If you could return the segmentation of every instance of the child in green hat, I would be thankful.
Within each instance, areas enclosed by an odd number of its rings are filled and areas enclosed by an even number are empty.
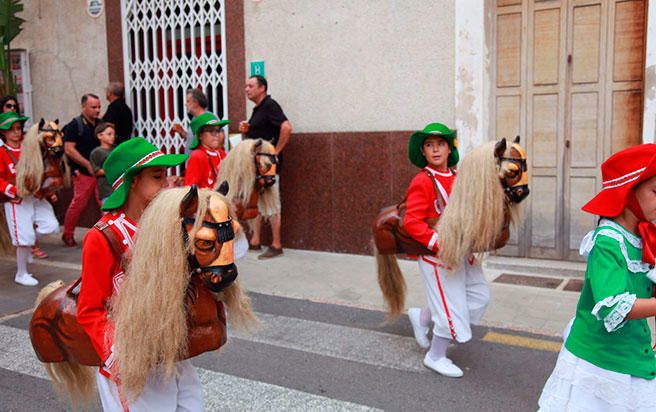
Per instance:
[[[429,349],[424,359],[425,366],[447,377],[461,377],[464,372],[445,355],[451,339],[461,343],[471,339],[471,324],[480,321],[489,301],[489,290],[480,266],[472,258],[456,269],[446,267],[439,259],[439,240],[435,225],[446,206],[456,177],[454,168],[459,160],[457,133],[441,123],[431,123],[422,130],[414,133],[410,138],[408,149],[409,159],[416,166],[422,169],[412,181],[407,193],[407,203],[404,226],[408,233],[433,253],[417,257],[428,304],[426,308],[409,308],[408,313],[417,343],[423,348]],[[433,334],[430,342],[427,335],[432,322]]]
[[[97,382],[101,400],[105,410],[122,409],[125,399],[120,398],[117,380],[113,374],[115,361],[112,351],[112,327],[107,318],[107,308],[113,295],[119,291],[124,275],[124,259],[118,259],[114,252],[115,245],[110,244],[110,237],[116,239],[121,248],[122,256],[129,256],[137,230],[137,223],[144,210],[154,198],[167,184],[166,168],[182,164],[188,155],[166,154],[140,136],[122,143],[111,152],[104,163],[103,170],[114,191],[104,202],[102,209],[108,211],[93,228],[89,230],[84,240],[82,251],[82,279],[79,297],[77,318],[79,323],[90,338],[94,348],[105,365],[98,371]],[[152,399],[161,399],[157,392],[157,385],[153,384],[143,391],[151,396],[147,400],[144,395],[133,402],[148,406]],[[192,367],[183,368],[189,376],[187,381],[199,381]],[[198,388],[188,389],[194,397],[201,395],[199,383]],[[111,231],[110,236],[106,235],[106,231]]]
[[[220,162],[227,156],[223,147],[225,140],[225,134],[223,130],[224,126],[230,123],[229,120],[220,120],[212,113],[206,112],[192,119],[191,128],[195,137],[190,147],[193,151],[190,156],[185,173],[184,186],[190,186],[195,183],[199,188],[212,188],[216,181],[218,175]]]
[[[27,264],[31,253],[31,249],[35,244],[37,235],[53,234],[59,232],[59,226],[51,204],[42,196],[40,190],[33,194],[24,187],[19,187],[16,182],[18,164],[21,160],[21,153],[23,138],[23,124],[29,118],[20,116],[14,112],[5,112],[0,115],[0,131],[4,144],[0,149],[0,190],[5,199],[4,210],[10,236],[13,244],[16,248],[16,258],[17,270],[14,279],[16,283],[26,286],[34,286],[38,284],[38,280],[27,271]],[[41,158],[31,157],[26,157],[24,162],[36,161],[42,162]],[[39,133],[35,128],[29,133]],[[54,194],[52,200],[56,199]]]

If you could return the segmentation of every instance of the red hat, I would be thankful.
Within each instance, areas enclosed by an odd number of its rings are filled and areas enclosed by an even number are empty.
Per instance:
[[[618,152],[606,160],[601,166],[602,176],[602,190],[582,208],[585,212],[606,217],[617,217],[626,206],[627,196],[631,189],[638,184],[656,175],[656,144],[641,144]]]

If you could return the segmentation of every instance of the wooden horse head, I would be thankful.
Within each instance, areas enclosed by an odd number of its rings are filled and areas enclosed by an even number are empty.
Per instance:
[[[524,200],[529,194],[528,182],[529,178],[527,167],[526,153],[523,148],[519,145],[520,138],[518,135],[513,141],[508,152],[507,142],[505,138],[497,142],[495,146],[495,156],[499,171],[499,176],[508,202],[518,204]]]

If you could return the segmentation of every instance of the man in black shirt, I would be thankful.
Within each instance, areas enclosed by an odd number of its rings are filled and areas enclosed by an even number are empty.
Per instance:
[[[111,123],[115,125],[115,130],[116,134],[115,145],[116,146],[132,137],[133,127],[133,115],[131,110],[125,102],[124,93],[125,89],[121,82],[111,82],[106,89],[106,98],[110,103],[104,116],[102,121]]]
[[[283,150],[290,138],[292,127],[279,104],[267,94],[268,84],[264,77],[258,75],[249,77],[246,84],[246,96],[255,103],[252,114],[248,122],[241,122],[239,129],[242,134],[246,134],[246,138],[261,138],[268,141],[274,146],[280,162]],[[269,217],[272,230],[272,245],[257,258],[263,259],[274,257],[282,254],[281,233],[281,216],[279,213]],[[260,248],[260,235],[262,223],[262,219],[259,215],[255,220],[250,248],[256,250]],[[272,189],[278,191],[278,182]],[[278,174],[281,166],[279,162],[278,169]]]
[[[96,197],[96,180],[93,169],[89,160],[91,151],[98,146],[99,142],[95,134],[95,126],[101,120],[97,118],[100,113],[100,100],[98,96],[88,93],[81,98],[82,114],[70,121],[64,128],[64,148],[71,167],[73,186],[73,198],[66,212],[62,239],[65,245],[71,247],[77,245],[74,236],[75,227],[90,198]]]

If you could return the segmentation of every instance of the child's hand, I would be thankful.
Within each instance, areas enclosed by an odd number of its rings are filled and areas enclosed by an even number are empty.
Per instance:
[[[95,172],[95,176],[105,176],[105,174],[104,169],[100,169]]]

